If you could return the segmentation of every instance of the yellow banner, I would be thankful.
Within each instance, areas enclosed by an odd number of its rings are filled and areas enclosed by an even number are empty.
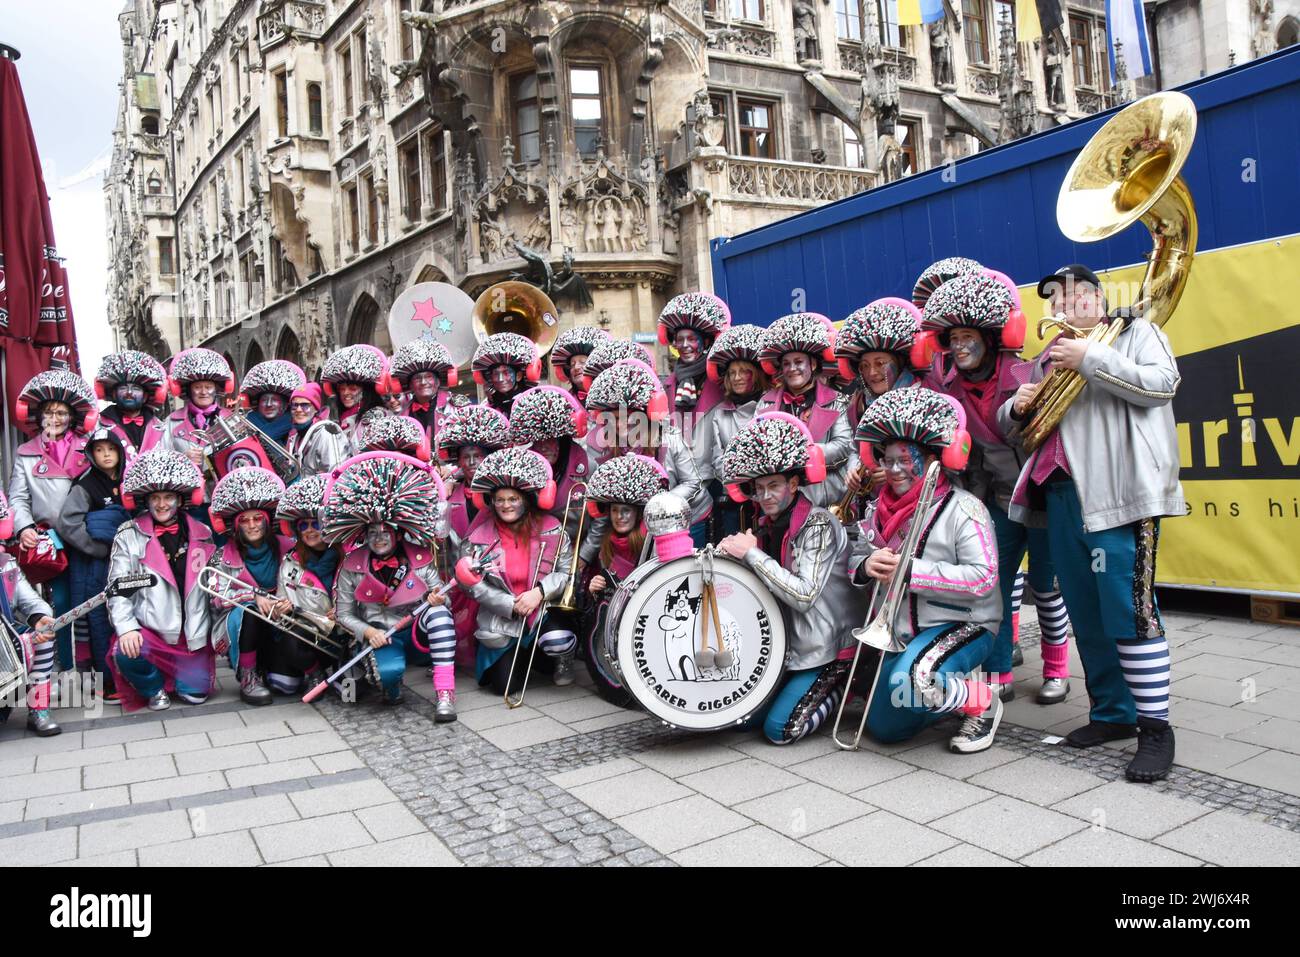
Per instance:
[[[1240,591],[1266,591],[1300,595],[1300,363],[1300,236],[1291,236],[1197,254],[1183,299],[1164,329],[1174,349],[1182,378],[1174,404],[1187,515],[1162,521],[1157,582]],[[1112,307],[1132,302],[1144,267],[1099,271]],[[1020,290],[1030,327],[1024,355],[1036,355],[1043,347],[1033,328],[1048,308],[1031,285]]]

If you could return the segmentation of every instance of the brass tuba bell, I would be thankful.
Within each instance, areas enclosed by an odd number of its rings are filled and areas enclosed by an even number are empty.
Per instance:
[[[526,282],[512,280],[497,283],[489,287],[476,299],[471,316],[473,331],[480,341],[488,336],[503,333],[512,333],[524,336],[534,342],[540,355],[545,355],[551,348],[558,334],[559,313],[551,299],[539,288]]]

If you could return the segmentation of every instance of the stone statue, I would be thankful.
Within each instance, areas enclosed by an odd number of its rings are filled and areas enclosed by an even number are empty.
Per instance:
[[[714,114],[708,90],[700,89],[694,95],[688,110],[688,120],[694,133],[696,146],[713,147],[719,146],[725,137],[725,119]]]
[[[797,62],[818,59],[818,41],[816,25],[816,12],[812,4],[803,0],[795,0],[792,6],[794,25],[794,40]]]
[[[1276,48],[1276,44],[1272,26],[1273,0],[1251,0],[1251,10],[1252,18],[1255,22],[1255,28],[1252,38],[1252,52],[1254,57],[1261,57],[1273,52]]]
[[[956,84],[951,45],[951,39],[947,27],[947,17],[931,23],[929,29],[932,67],[935,82],[938,86],[953,88]]]
[[[382,116],[383,104],[387,97],[387,88],[384,72],[383,46],[375,22],[374,13],[368,12],[366,16],[368,44],[368,73],[367,82],[371,101]]]
[[[1064,85],[1063,57],[1054,36],[1048,36],[1047,41],[1047,50],[1044,60],[1047,99],[1049,104],[1053,109],[1062,110],[1066,108]]]
[[[389,70],[399,81],[404,81],[414,75],[418,75],[420,71],[418,62],[413,60],[403,60],[390,66]]]

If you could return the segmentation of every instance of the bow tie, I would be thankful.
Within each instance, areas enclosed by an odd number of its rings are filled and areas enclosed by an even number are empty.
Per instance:
[[[806,405],[812,393],[806,392],[799,395],[792,394],[787,391],[782,391],[781,404],[784,406],[792,406],[801,407]]]
[[[172,522],[174,523],[164,525],[160,524],[156,524],[154,528],[154,533],[156,537],[168,534],[177,534],[179,530],[179,522]]]
[[[376,558],[372,558],[372,568],[376,570],[383,568],[391,568],[395,569],[399,566],[399,562],[396,556],[391,556],[382,559]]]
[[[416,402],[413,401],[410,405],[409,410],[411,412],[426,412],[430,410],[430,406],[428,403]]]
[[[132,424],[142,426],[144,423],[144,419],[142,414],[133,416],[123,415],[120,420],[123,425]]]

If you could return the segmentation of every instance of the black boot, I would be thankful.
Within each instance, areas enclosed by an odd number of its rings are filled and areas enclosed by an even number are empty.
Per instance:
[[[1071,747],[1082,748],[1094,747],[1110,741],[1131,738],[1137,735],[1136,726],[1100,721],[1091,721],[1086,725],[1072,731],[1065,737],[1065,743]]]
[[[1175,741],[1173,729],[1167,721],[1138,717],[1138,746],[1136,754],[1126,769],[1126,777],[1132,782],[1149,783],[1165,778],[1171,768],[1175,754]]]

